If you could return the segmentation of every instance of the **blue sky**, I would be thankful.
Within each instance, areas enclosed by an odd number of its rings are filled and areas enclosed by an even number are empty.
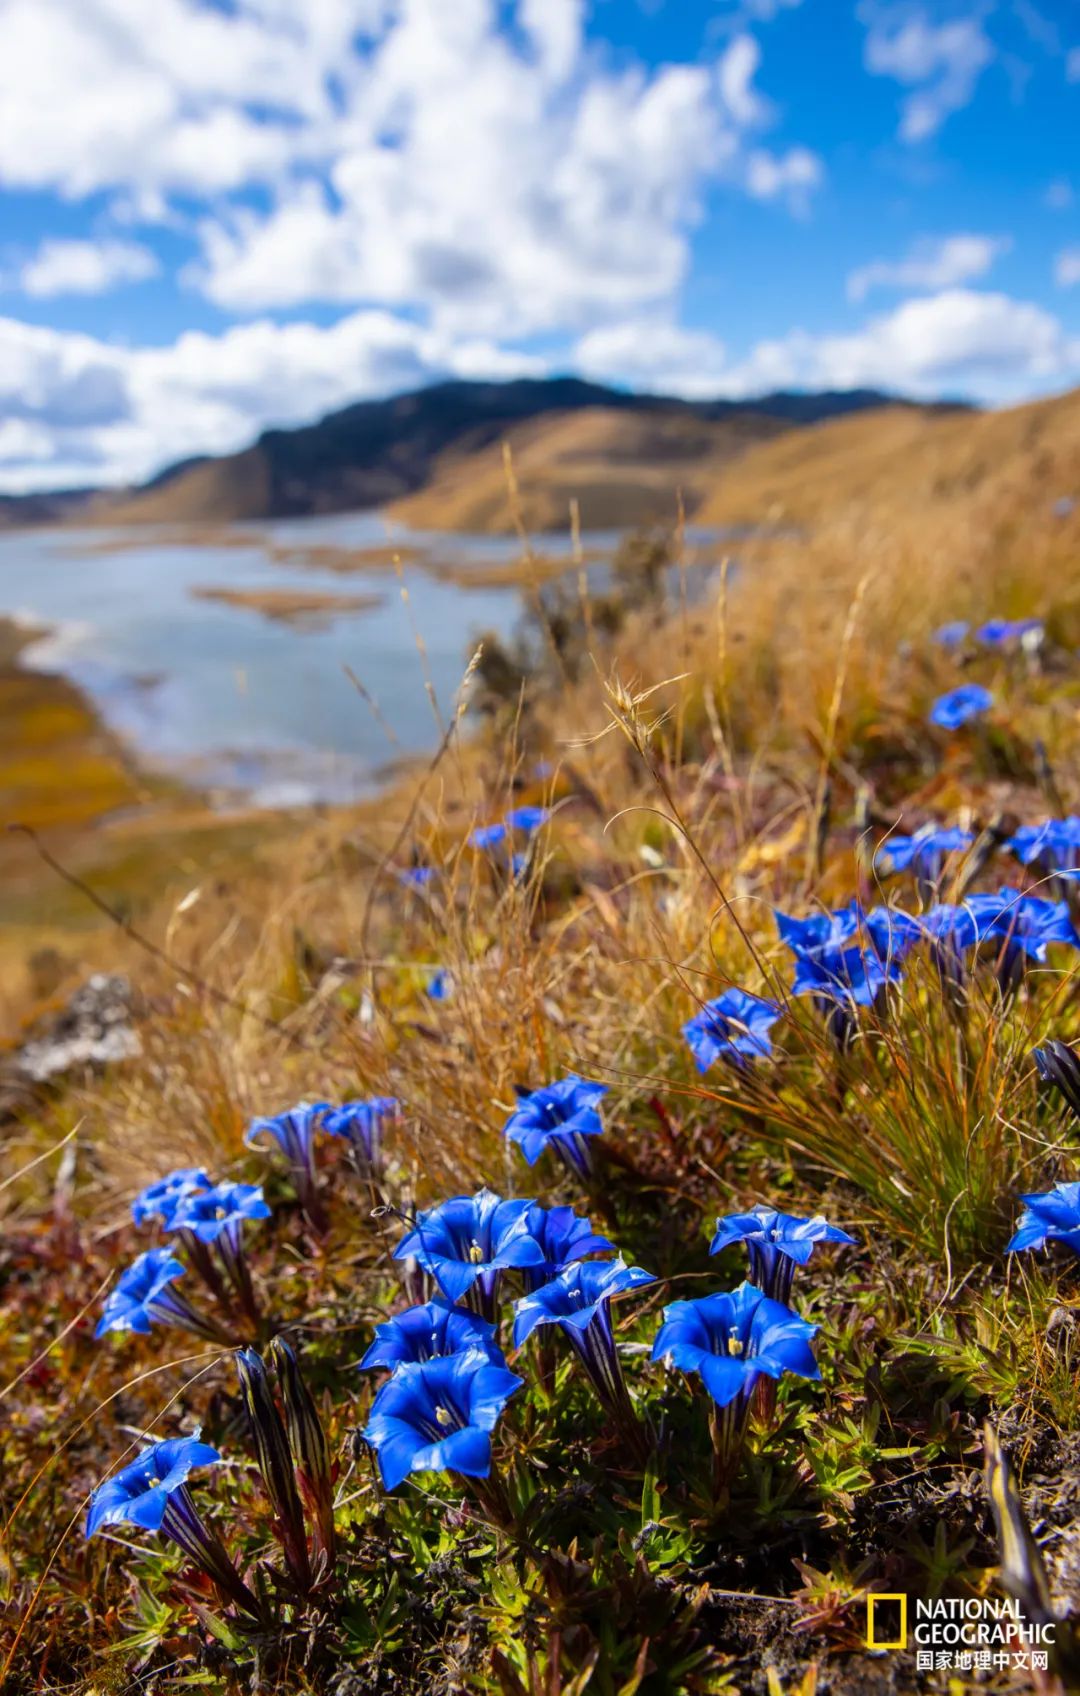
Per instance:
[[[574,370],[600,380],[696,396],[749,396],[775,387],[880,386],[918,396],[960,394],[1002,405],[1080,383],[1080,6],[1069,0],[211,0],[0,0],[0,490],[137,480],[177,457],[241,447],[267,425],[303,422],[348,401],[440,378]]]

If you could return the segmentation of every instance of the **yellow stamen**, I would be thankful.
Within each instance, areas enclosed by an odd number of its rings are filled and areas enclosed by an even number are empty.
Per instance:
[[[727,1351],[730,1356],[737,1357],[743,1354],[744,1344],[739,1340],[736,1327],[732,1327],[729,1332],[729,1336],[727,1346]]]
[[[437,1406],[435,1410],[435,1416],[437,1421],[440,1426],[446,1426],[452,1424],[452,1416],[446,1409],[441,1406]]]
[[[484,1252],[480,1245],[474,1240],[470,1245],[468,1253],[470,1262],[476,1264],[483,1263],[484,1259]]]

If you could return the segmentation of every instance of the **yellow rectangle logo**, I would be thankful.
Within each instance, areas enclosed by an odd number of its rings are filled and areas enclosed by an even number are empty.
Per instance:
[[[866,1644],[868,1649],[889,1650],[902,1650],[907,1648],[907,1593],[872,1593],[867,1596],[867,1621]],[[899,1635],[886,1639],[876,1636],[876,1606],[883,1603],[898,1604],[899,1616]]]

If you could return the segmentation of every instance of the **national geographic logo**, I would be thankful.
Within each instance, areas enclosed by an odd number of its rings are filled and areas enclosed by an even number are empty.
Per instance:
[[[1029,1623],[1017,1602],[1010,1598],[915,1598],[910,1608],[907,1594],[879,1592],[866,1595],[866,1648],[876,1652],[915,1650],[917,1669],[928,1671],[1046,1670],[1055,1639],[1055,1622]]]
[[[907,1648],[907,1622],[908,1596],[903,1593],[875,1593],[867,1596],[867,1615],[866,1648],[880,1650],[903,1650]]]

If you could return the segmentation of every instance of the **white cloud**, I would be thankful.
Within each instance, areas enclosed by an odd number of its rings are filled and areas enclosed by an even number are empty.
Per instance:
[[[1054,271],[1055,282],[1061,287],[1070,287],[1080,283],[1080,246],[1075,246],[1064,249],[1056,257]]]
[[[580,339],[574,350],[574,367],[593,381],[624,383],[641,390],[693,398],[710,398],[723,390],[729,366],[723,344],[709,332],[688,330],[663,319],[647,318],[615,323],[592,331]]]
[[[999,294],[952,289],[924,299],[910,300],[848,334],[813,335],[800,331],[758,343],[742,359],[729,360],[721,343],[706,332],[689,332],[662,321],[637,319],[588,334],[575,347],[575,363],[588,375],[600,380],[628,380],[643,388],[696,397],[719,395],[744,398],[779,389],[881,388],[890,392],[932,399],[953,393],[997,403],[1025,397],[1035,389],[1049,389],[1080,377],[1080,340],[1070,339],[1056,319],[1040,307]]]
[[[877,387],[929,399],[953,392],[997,402],[1024,398],[1034,389],[1061,386],[1080,375],[1080,340],[1070,339],[1056,318],[1041,307],[1000,294],[954,289],[929,297],[911,300],[849,334],[813,336],[797,331],[779,339],[760,343],[728,377],[729,392],[748,394],[772,387]]]
[[[916,143],[932,137],[951,114],[964,108],[973,96],[978,80],[995,55],[983,27],[981,9],[943,18],[920,5],[902,4],[883,6],[871,0],[860,12],[868,27],[864,57],[867,71],[890,78],[913,90],[903,103],[899,133],[903,142]]]
[[[33,298],[50,298],[64,295],[101,294],[120,284],[141,282],[159,273],[159,261],[148,248],[137,243],[114,240],[92,241],[54,239],[44,241],[33,254],[0,276],[0,286],[17,290]]]
[[[1067,80],[1071,82],[1080,81],[1080,46],[1070,50],[1066,57],[1066,72]]]
[[[802,206],[821,169],[804,147],[747,163],[747,137],[773,121],[773,107],[755,85],[761,57],[756,39],[742,29],[708,62],[618,66],[584,36],[585,0],[439,0],[235,0],[155,0],[153,29],[147,29],[145,0],[0,0],[0,186],[55,191],[73,200],[105,192],[124,225],[179,222],[174,201],[194,202],[199,256],[184,272],[186,282],[237,315],[312,302],[381,305],[425,313],[443,328],[509,334],[584,324],[605,314],[643,308],[670,297],[685,274],[705,189],[714,182]]]
[[[775,155],[761,148],[751,153],[747,161],[746,187],[753,198],[768,201],[783,197],[795,211],[803,212],[807,209],[811,192],[820,186],[824,177],[824,169],[819,158],[804,147],[794,147],[782,155]]]
[[[847,279],[847,295],[854,301],[862,301],[874,287],[939,291],[982,276],[988,272],[996,258],[1011,249],[1011,239],[972,234],[957,234],[941,238],[925,238],[917,242],[906,257],[897,261],[875,260],[852,272]]]
[[[1043,196],[1043,203],[1049,210],[1058,211],[1064,211],[1070,209],[1074,202],[1074,192],[1071,183],[1068,178],[1061,177],[1054,180],[1047,187]]]
[[[755,38],[740,32],[729,44],[718,65],[718,85],[723,104],[734,123],[739,127],[748,128],[768,122],[772,115],[772,107],[752,85],[761,63],[761,50]]]
[[[300,323],[277,325],[263,319],[215,335],[190,332],[168,347],[120,348],[88,337],[0,318],[0,415],[7,421],[0,442],[0,488],[12,489],[137,481],[169,462],[192,454],[226,452],[246,445],[263,427],[304,422],[364,396],[386,394],[447,376],[495,378],[544,372],[543,362],[484,341],[455,342],[382,311],[359,311],[326,328]]]

